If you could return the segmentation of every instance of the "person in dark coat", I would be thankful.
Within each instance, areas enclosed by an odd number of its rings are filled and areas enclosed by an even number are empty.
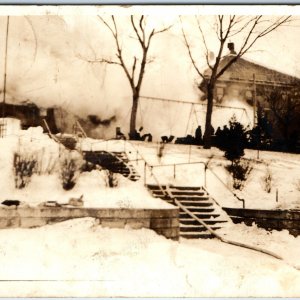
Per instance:
[[[197,145],[201,145],[202,143],[202,131],[201,126],[198,126],[195,132],[195,144]]]

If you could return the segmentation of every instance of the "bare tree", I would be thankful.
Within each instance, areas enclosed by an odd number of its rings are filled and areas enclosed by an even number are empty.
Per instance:
[[[141,88],[146,68],[146,65],[153,61],[148,56],[150,47],[153,37],[168,30],[172,26],[165,27],[158,30],[149,28],[147,25],[147,17],[143,15],[137,18],[131,14],[129,22],[134,34],[133,38],[137,40],[138,46],[132,51],[132,60],[128,61],[125,57],[121,40],[121,36],[118,24],[113,14],[110,21],[106,20],[102,16],[97,16],[101,21],[109,30],[115,42],[116,54],[115,53],[116,59],[102,59],[91,61],[92,62],[98,61],[97,62],[117,65],[122,68],[130,85],[132,92],[132,105],[130,121],[130,137],[134,137],[136,130],[136,118]],[[126,26],[128,25],[123,23],[122,26]],[[142,54],[138,54],[139,51]]]
[[[299,87],[293,89],[287,90],[282,90],[278,88],[273,88],[272,91],[266,94],[266,99],[269,104],[271,112],[272,112],[278,126],[281,132],[285,142],[288,146],[291,142],[295,142],[297,140],[289,141],[294,138],[292,130],[296,128],[299,132],[298,124],[300,115],[300,102]]]
[[[188,51],[188,54],[194,68],[203,81],[202,83],[207,91],[207,107],[204,137],[204,148],[211,148],[211,134],[212,128],[211,121],[213,109],[213,104],[214,92],[217,80],[222,76],[227,69],[240,58],[251,49],[254,44],[260,39],[271,33],[279,27],[291,21],[291,16],[278,17],[272,20],[266,17],[260,16],[238,16],[234,15],[230,16],[217,15],[213,26],[214,28],[214,33],[218,41],[218,46],[215,60],[211,62],[211,51],[208,46],[208,39],[203,30],[199,17],[195,16],[197,30],[199,34],[199,38],[205,49],[205,60],[210,72],[208,77],[200,68],[199,57],[195,55],[184,29],[183,19],[180,17],[181,23],[181,27],[185,45]],[[238,50],[234,51],[234,55],[231,55],[230,59],[223,63],[222,63],[224,47],[232,38],[236,38],[241,41]]]

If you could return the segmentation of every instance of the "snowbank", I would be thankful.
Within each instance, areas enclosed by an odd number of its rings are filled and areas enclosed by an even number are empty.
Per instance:
[[[300,295],[300,272],[283,262],[253,251],[228,245],[215,240],[183,240],[174,242],[157,235],[152,230],[113,229],[101,228],[94,219],[88,218],[68,221],[59,224],[33,229],[0,230],[0,261],[1,265],[0,280],[11,280],[8,282],[0,281],[0,297],[23,297],[56,297],[121,297],[223,297],[295,297]],[[288,258],[289,255],[299,262],[299,253],[293,249],[300,246],[300,238],[296,239],[284,233],[266,233],[266,231],[255,229],[249,230],[240,225],[234,235],[239,238],[248,239],[253,238],[253,243],[265,243],[268,248],[279,250]],[[40,280],[35,283],[29,280]],[[281,245],[284,240],[286,246]]]
[[[84,207],[135,208],[168,208],[172,206],[164,201],[152,197],[145,188],[142,181],[134,183],[119,174],[116,175],[118,186],[114,188],[107,187],[107,173],[103,170],[95,170],[91,172],[78,173],[75,187],[71,191],[66,191],[62,188],[62,184],[60,176],[59,161],[66,156],[72,156],[80,162],[80,155],[76,151],[70,152],[43,133],[42,127],[38,127],[19,131],[17,135],[8,136],[4,138],[0,139],[0,166],[2,171],[0,175],[0,179],[1,199],[16,199],[33,206],[46,201],[56,201],[59,203],[67,203],[70,198],[78,198],[83,195]],[[20,153],[25,156],[35,158],[38,162],[38,174],[32,175],[29,185],[22,189],[15,188],[13,165],[14,153]],[[109,148],[119,152],[119,147],[124,147],[123,141],[112,141]],[[105,145],[100,141],[96,141],[96,145]],[[85,139],[87,143],[92,139]]]

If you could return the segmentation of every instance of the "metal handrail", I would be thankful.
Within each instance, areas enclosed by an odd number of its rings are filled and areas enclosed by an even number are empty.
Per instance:
[[[159,181],[153,172],[153,168],[168,167],[169,167],[173,166],[174,168],[178,165],[184,165],[199,164],[203,164],[204,166],[204,185],[206,192],[207,190],[207,170],[210,170],[211,172],[224,186],[238,201],[242,202],[242,207],[245,208],[245,199],[241,198],[235,193],[227,187],[227,186],[222,180],[212,169],[208,167],[208,163],[203,161],[195,162],[177,163],[173,164],[155,165],[149,165],[145,159],[134,145],[128,141],[133,148],[142,159],[145,163],[147,167],[150,171],[150,173],[153,177],[158,185],[160,186]],[[146,186],[146,177],[144,173],[144,183]],[[218,204],[216,200],[214,201]]]
[[[204,169],[204,185],[206,192],[207,190],[207,178],[206,174],[207,170],[210,170],[211,172],[224,186],[238,201],[242,202],[242,207],[245,208],[245,199],[240,198],[239,196],[227,187],[227,186],[212,169],[208,167],[208,163],[202,161],[198,162],[190,162],[173,164],[155,165],[149,165],[145,159],[132,143],[129,142],[130,144],[137,153],[142,159],[145,163],[146,165],[149,169],[151,174],[161,189],[163,191],[164,191],[161,187],[157,178],[154,174],[153,172],[153,168],[166,167],[181,165],[199,164],[203,164],[205,168]],[[146,186],[146,179],[144,175],[144,183]],[[214,201],[219,205],[217,201],[215,199]]]
[[[48,124],[46,120],[47,119],[43,119],[44,124],[47,130],[50,137],[51,138],[55,141],[60,144],[62,144],[60,140],[52,133]]]
[[[201,164],[206,165],[206,163],[202,161],[198,161],[200,162],[194,162],[178,163],[171,164],[155,165],[151,165],[151,167],[163,167],[167,166],[182,165],[186,165],[197,164]]]
[[[88,137],[85,131],[78,120],[76,120],[76,123],[82,133],[85,139],[86,138]]]
[[[127,141],[132,147],[136,152],[138,157],[139,155],[144,162],[144,184],[146,187],[146,166],[149,169],[150,173],[153,177],[157,184],[159,188],[163,194],[164,196],[166,193],[166,192],[162,187],[158,179],[153,172],[152,167],[150,166],[142,155],[134,145],[128,141]]]
[[[170,164],[158,165],[150,165],[152,169],[153,168],[169,167],[173,167],[174,169],[173,168],[174,175],[174,179],[176,176],[176,166],[188,165],[195,164],[203,164],[204,166],[204,185],[206,188],[207,179],[206,175],[207,165],[205,162],[201,161],[197,162],[193,162],[179,163]]]
[[[238,242],[227,239],[220,235],[202,220],[199,218],[192,212],[179,202],[176,198],[172,193],[170,189],[170,186],[167,186],[167,192],[169,196],[177,206],[181,209],[191,217],[205,227],[213,236],[217,238],[222,242],[232,245],[252,250],[266,254],[280,260],[283,260],[283,258],[277,254],[273,252],[259,247],[253,246]],[[296,269],[300,269],[297,266]]]
[[[235,193],[227,187],[227,186],[222,180],[212,169],[207,167],[207,169],[209,169],[214,176],[221,182],[224,186],[237,200],[242,202],[243,208],[244,210],[245,206],[245,199],[241,198]]]
[[[222,207],[215,199],[215,198],[210,195],[210,197],[221,209]],[[203,190],[208,194],[210,194],[206,187],[202,187]]]

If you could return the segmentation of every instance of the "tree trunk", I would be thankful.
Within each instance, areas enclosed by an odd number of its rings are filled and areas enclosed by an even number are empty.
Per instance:
[[[136,129],[136,121],[138,105],[139,95],[136,93],[134,93],[132,99],[132,105],[130,121],[130,136],[134,136],[133,135]]]
[[[209,84],[207,87],[207,110],[206,114],[205,131],[203,138],[204,143],[204,147],[205,149],[209,149],[211,148],[212,140],[212,136],[211,138],[212,132],[212,127],[211,122],[213,107],[214,90],[215,84]]]

